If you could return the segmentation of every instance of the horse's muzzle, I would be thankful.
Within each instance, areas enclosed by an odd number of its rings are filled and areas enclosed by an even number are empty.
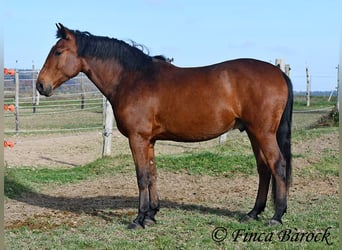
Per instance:
[[[52,95],[53,91],[52,92],[52,88],[50,84],[45,84],[45,85],[41,82],[37,81],[36,86],[36,88],[40,94],[48,97]]]

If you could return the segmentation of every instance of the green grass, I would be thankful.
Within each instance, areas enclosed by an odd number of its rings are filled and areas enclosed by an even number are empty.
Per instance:
[[[248,174],[255,173],[255,160],[253,154],[246,155],[242,155],[232,154],[233,155],[208,152],[200,152],[196,153],[191,153],[173,156],[165,156],[157,157],[158,168],[163,168],[172,171],[179,171],[184,170],[191,174],[196,174],[216,176],[221,175],[228,177],[233,175],[237,173]]]
[[[293,131],[292,134],[291,139],[293,143],[298,143],[299,141],[303,141],[309,139],[313,139],[318,138],[322,135],[332,133],[340,130],[339,129],[338,127],[329,127],[327,128],[322,128],[304,129],[298,129]]]
[[[327,96],[311,96],[310,101],[310,105],[311,106],[307,107],[306,97],[304,96],[294,96],[294,102],[293,106],[294,110],[306,110],[319,109],[323,108],[330,107],[334,106],[336,103],[336,97],[333,97],[329,103],[328,98]]]
[[[331,155],[329,156],[325,156],[320,162],[313,164],[313,166],[316,170],[324,175],[330,175],[339,176],[339,169],[335,167],[339,164],[339,156],[335,155]]]

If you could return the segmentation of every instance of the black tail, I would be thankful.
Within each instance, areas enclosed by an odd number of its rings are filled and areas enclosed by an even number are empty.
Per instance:
[[[293,93],[292,84],[290,78],[283,72],[283,77],[285,78],[288,88],[288,96],[287,103],[284,110],[276,136],[277,138],[278,145],[283,156],[286,162],[286,187],[288,192],[291,181],[291,174],[292,170],[291,161],[291,129],[292,119],[293,97]],[[275,193],[275,182],[272,177],[272,182],[273,198]]]

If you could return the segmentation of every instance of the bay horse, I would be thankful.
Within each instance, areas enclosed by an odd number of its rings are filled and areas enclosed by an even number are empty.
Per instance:
[[[287,208],[287,198],[291,175],[291,126],[293,101],[292,84],[289,78],[277,67],[268,63],[253,59],[239,59],[227,61],[208,66],[187,68],[178,67],[158,57],[149,56],[140,49],[117,39],[93,35],[89,33],[69,29],[58,22],[57,27],[57,42],[51,49],[37,78],[36,87],[40,94],[50,97],[58,86],[83,71],[111,103],[115,117],[118,130],[128,139],[135,165],[139,195],[139,205],[137,217],[127,227],[131,229],[144,228],[156,223],[155,216],[160,207],[156,184],[157,176],[154,148],[156,140],[171,140],[181,142],[196,142],[212,139],[234,128],[247,132],[255,156],[259,178],[259,185],[254,207],[242,220],[256,219],[265,208],[271,179],[275,212],[268,224],[281,224],[283,215]]]

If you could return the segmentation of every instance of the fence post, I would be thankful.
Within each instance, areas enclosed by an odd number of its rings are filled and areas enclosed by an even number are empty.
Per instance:
[[[35,109],[36,111],[36,107],[39,106],[40,97],[40,93],[39,92],[36,88],[36,80],[38,79],[36,79],[38,75],[39,71],[37,70],[35,73],[34,83],[35,97],[35,104],[34,102]]]
[[[306,95],[307,107],[311,106],[310,105],[310,90],[311,92],[310,81],[309,70],[307,66],[306,69],[306,84],[307,82],[306,88],[307,86],[306,91]]]
[[[229,133],[226,133],[222,134],[219,138],[219,145],[223,144],[227,139],[227,134]]]
[[[36,113],[36,109],[38,104],[39,104],[39,93],[37,89],[36,88],[35,70],[35,67],[33,63],[32,65],[32,99],[33,109],[33,113]]]
[[[81,91],[81,109],[84,109],[85,103],[85,94],[84,81],[83,83],[84,76],[82,72],[80,75],[81,80],[80,78],[81,83],[80,81]]]
[[[103,98],[103,122],[104,126],[103,133],[103,144],[102,157],[111,155],[111,149],[112,135],[112,131],[114,119],[114,116],[111,104],[110,103],[104,95]]]
[[[35,101],[35,97],[36,95],[35,91],[36,87],[35,89],[34,73],[34,68],[35,70],[34,64],[32,64],[32,71],[31,75],[32,79],[32,97],[33,111],[31,112],[36,113]]]
[[[290,71],[291,69],[289,64],[285,64],[285,73],[289,78],[290,76]]]
[[[15,73],[15,118],[16,130],[16,134],[20,133],[19,132],[19,72],[16,68]]]
[[[277,59],[279,58],[275,59],[275,65],[280,68],[284,73],[285,71],[285,63],[283,59]]]

